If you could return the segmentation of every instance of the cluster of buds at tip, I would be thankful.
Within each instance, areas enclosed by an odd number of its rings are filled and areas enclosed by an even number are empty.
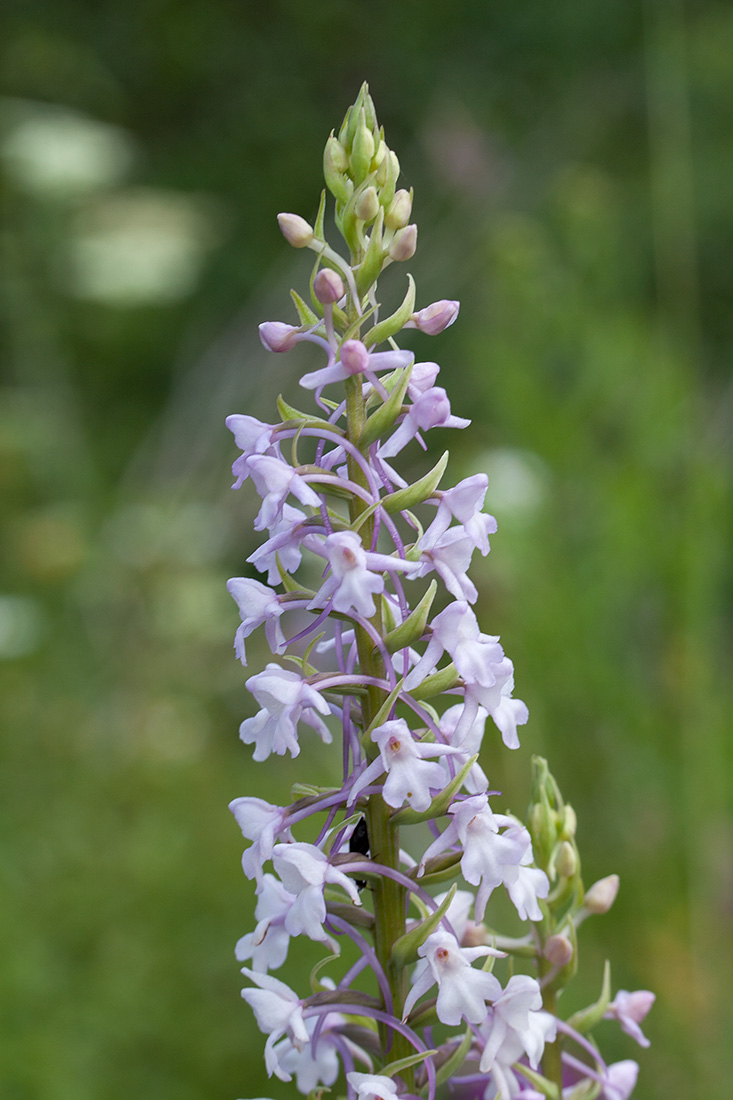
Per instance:
[[[307,341],[324,355],[324,364],[299,378],[315,405],[304,412],[280,396],[277,418],[268,424],[247,413],[226,418],[240,453],[233,464],[234,488],[250,485],[261,502],[253,526],[263,539],[248,559],[252,574],[227,582],[241,619],[234,643],[236,658],[248,667],[255,634],[262,628],[273,659],[245,680],[256,710],[239,727],[255,762],[300,754],[302,738],[338,745],[341,780],[324,786],[303,776],[280,806],[246,794],[229,806],[248,844],[241,865],[257,891],[256,926],[236,943],[247,985],[242,992],[265,1038],[266,1071],[304,1094],[339,1086],[350,1100],[433,1100],[442,1084],[471,1100],[581,1097],[581,1093],[625,1100],[635,1080],[635,1062],[607,1065],[586,1034],[604,1018],[614,1019],[642,1045],[647,1042],[639,1026],[654,997],[644,991],[611,996],[608,973],[597,1002],[563,1022],[557,1016],[557,995],[578,967],[577,928],[583,918],[609,908],[618,884],[613,875],[583,893],[574,814],[542,759],[535,758],[527,822],[499,811],[479,759],[484,739],[515,750],[529,710],[514,694],[514,669],[497,636],[482,631],[474,607],[479,594],[468,573],[475,553],[486,556],[498,524],[484,509],[489,479],[479,472],[446,487],[447,452],[412,484],[398,470],[401,454],[471,422],[453,413],[448,395],[437,383],[440,367],[396,343],[403,329],[434,336],[455,322],[460,304],[447,298],[418,308],[412,276],[400,307],[384,318],[376,294],[377,279],[391,262],[408,260],[417,248],[411,194],[396,187],[400,163],[387,145],[365,85],[324,152],[324,173],[348,256],[325,240],[325,190],[313,225],[294,213],[278,216],[288,243],[316,254],[307,298],[293,291],[296,322],[266,321],[259,328],[264,348],[282,354]],[[325,954],[312,973],[310,992],[296,991],[282,978],[294,938],[305,936]],[[500,934],[490,916],[496,891],[506,891],[522,933]],[[359,960],[339,969],[341,946],[349,940]]]

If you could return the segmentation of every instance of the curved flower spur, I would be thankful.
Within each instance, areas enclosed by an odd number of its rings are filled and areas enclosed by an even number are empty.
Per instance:
[[[489,480],[482,473],[443,487],[448,454],[411,484],[390,463],[433,432],[467,428],[470,421],[453,412],[435,362],[419,362],[396,342],[404,328],[436,336],[457,319],[459,303],[444,299],[418,309],[412,276],[399,309],[384,318],[376,289],[385,268],[411,259],[417,244],[411,193],[397,187],[400,165],[378,125],[366,84],[324,153],[325,188],[313,226],[297,214],[279,214],[280,230],[292,246],[315,254],[308,295],[292,292],[298,322],[266,321],[259,329],[265,349],[284,354],[305,340],[323,351],[325,364],[300,379],[315,405],[306,412],[279,398],[277,423],[237,413],[226,419],[240,453],[233,465],[235,490],[250,482],[261,502],[253,527],[266,537],[248,560],[261,577],[237,577],[227,582],[242,619],[235,638],[235,656],[246,665],[245,639],[263,626],[274,660],[245,682],[260,710],[242,722],[239,735],[259,763],[286,753],[297,757],[302,735],[339,744],[343,767],[340,787],[298,782],[287,806],[244,795],[229,806],[248,841],[242,868],[257,887],[256,927],[236,944],[248,983],[243,993],[265,1038],[266,1071],[302,1093],[333,1088],[353,1100],[434,1097],[439,1086],[472,1098],[603,1097],[621,1100],[632,1093],[637,1063],[606,1064],[589,1034],[604,1018],[614,1019],[643,1046],[647,1041],[639,1026],[654,998],[644,991],[611,996],[608,969],[597,1001],[567,1021],[558,1016],[557,997],[577,969],[577,928],[584,918],[611,907],[615,875],[583,891],[573,815],[541,758],[533,761],[532,797],[526,824],[492,808],[488,780],[477,762],[489,717],[501,736],[490,739],[493,751],[519,746],[518,728],[528,721],[527,706],[513,697],[514,670],[497,637],[482,632],[472,606],[479,594],[467,574],[475,550],[486,556],[497,521],[483,510]],[[324,960],[312,971],[310,991],[294,991],[282,977],[294,937],[323,944]],[[521,934],[503,935],[488,918],[493,892],[506,890]],[[327,190],[335,201],[334,220],[348,251],[344,256],[327,242],[324,230]],[[339,968],[343,939],[356,944],[358,962]],[[432,839],[416,853],[413,826],[428,824]],[[299,827],[310,818],[317,823],[315,843],[298,839]]]

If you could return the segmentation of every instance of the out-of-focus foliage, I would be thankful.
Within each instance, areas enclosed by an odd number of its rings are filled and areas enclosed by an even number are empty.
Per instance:
[[[529,754],[542,751],[578,813],[587,881],[618,870],[623,884],[615,909],[583,927],[579,1000],[595,997],[606,953],[613,959],[615,986],[657,990],[638,1090],[640,1100],[685,1096],[727,1100],[731,1075],[731,808],[730,803],[731,321],[733,13],[726,3],[655,0],[588,5],[566,0],[365,3],[226,0],[126,4],[9,0],[0,17],[3,377],[0,396],[2,785],[2,968],[0,1091],[6,1100],[175,1100],[293,1093],[263,1075],[260,1037],[239,997],[233,942],[251,926],[251,891],[237,870],[241,839],[225,808],[230,797],[251,792],[282,802],[289,783],[333,765],[317,754],[257,769],[235,734],[249,706],[230,646],[237,619],[223,580],[246,569],[255,504],[247,488],[230,495],[226,467],[234,456],[223,415],[244,410],[267,420],[278,390],[291,393],[306,358],[266,356],[255,335],[258,320],[288,317],[287,287],[306,278],[309,266],[285,247],[274,220],[280,209],[312,216],[319,192],[321,146],[365,77],[415,198],[421,245],[412,264],[424,305],[435,296],[462,298],[460,321],[435,344],[415,334],[418,355],[439,360],[455,411],[475,421],[457,442],[453,475],[486,468],[500,530],[481,569],[483,623],[505,639],[532,715],[520,749],[491,780],[517,812],[527,800]],[[633,1044],[607,1024],[613,1058],[635,1057]],[[386,296],[403,290],[395,269]]]

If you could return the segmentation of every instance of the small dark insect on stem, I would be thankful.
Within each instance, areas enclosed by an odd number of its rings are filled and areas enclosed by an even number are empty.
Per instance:
[[[369,855],[369,840],[366,819],[363,815],[357,823],[351,836],[349,842],[349,852],[365,855]],[[359,890],[363,890],[367,885],[366,881],[357,879],[355,882]]]

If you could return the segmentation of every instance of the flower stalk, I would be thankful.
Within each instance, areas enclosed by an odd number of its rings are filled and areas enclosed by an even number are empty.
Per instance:
[[[448,454],[410,485],[399,472],[400,455],[430,432],[466,428],[471,421],[454,414],[435,362],[420,362],[396,341],[405,328],[436,336],[457,319],[459,304],[445,299],[416,309],[416,288],[411,275],[403,302],[391,316],[381,317],[376,284],[387,267],[410,260],[418,244],[410,192],[397,188],[400,161],[387,145],[366,85],[325,147],[323,172],[348,260],[325,240],[325,190],[314,225],[294,213],[277,218],[289,245],[315,253],[309,301],[292,291],[298,323],[267,321],[259,328],[265,349],[283,354],[308,341],[324,351],[327,363],[299,380],[316,405],[307,413],[279,398],[280,423],[268,424],[239,413],[226,419],[241,453],[233,465],[234,489],[249,481],[262,502],[254,524],[265,540],[247,560],[263,578],[237,577],[227,582],[242,619],[235,640],[236,657],[247,666],[245,640],[262,626],[274,659],[245,683],[260,710],[242,722],[239,735],[259,763],[274,754],[299,756],[302,735],[341,745],[342,787],[297,783],[288,806],[242,795],[230,807],[247,841],[243,871],[257,886],[256,928],[239,941],[236,952],[249,983],[242,992],[264,1034],[267,1073],[305,1093],[335,1086],[350,1100],[434,1098],[439,1085],[467,1100],[516,1100],[597,1094],[623,1100],[633,1088],[635,1062],[607,1066],[587,1035],[604,1018],[613,1018],[644,1046],[640,1024],[654,997],[645,991],[611,997],[607,973],[597,1002],[565,1022],[558,1014],[560,993],[577,969],[577,928],[587,916],[610,908],[618,884],[610,877],[584,893],[573,817],[543,759],[535,758],[527,822],[496,811],[479,758],[489,718],[507,749],[516,749],[529,710],[514,694],[514,670],[497,637],[482,632],[473,608],[479,594],[468,574],[474,552],[488,555],[497,521],[483,510],[489,480],[481,473],[444,488]],[[312,993],[301,996],[271,971],[282,970],[298,935],[323,945],[324,958],[311,975]],[[488,907],[495,890],[505,889],[526,932],[498,931],[488,923]],[[338,968],[344,936],[358,947],[360,959],[344,972]],[[298,829],[310,817],[319,822],[315,844],[298,839]],[[428,823],[433,840],[416,852],[413,826]],[[305,583],[307,564],[316,564],[321,581]]]

